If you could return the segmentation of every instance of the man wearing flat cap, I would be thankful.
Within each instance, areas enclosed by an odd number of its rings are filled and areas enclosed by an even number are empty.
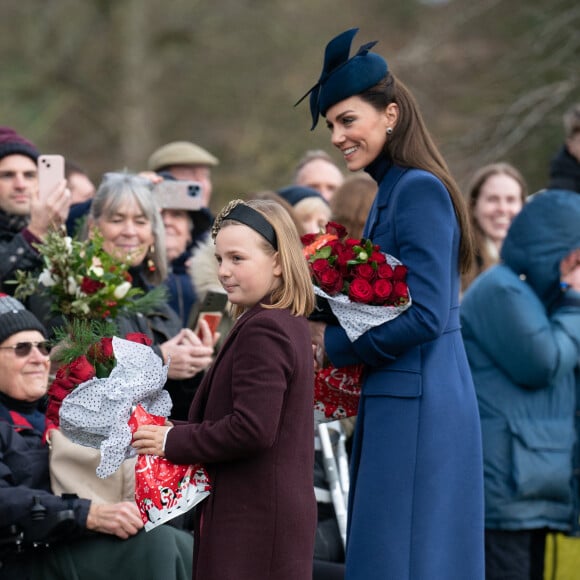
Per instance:
[[[202,202],[204,207],[209,207],[212,192],[211,169],[219,164],[219,160],[205,149],[194,143],[186,141],[174,141],[162,146],[152,153],[148,161],[148,169],[157,172],[166,172],[172,175],[175,179],[198,181],[202,187]]]
[[[69,214],[70,196],[65,180],[45,199],[40,199],[38,193],[37,162],[39,152],[35,145],[8,127],[0,127],[0,291],[11,293],[15,287],[4,283],[8,280],[14,279],[16,270],[34,270],[42,265],[41,257],[34,246],[42,241],[49,229],[63,223]]]

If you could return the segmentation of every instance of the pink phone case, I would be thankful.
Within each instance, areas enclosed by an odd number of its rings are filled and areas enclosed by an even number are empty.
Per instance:
[[[54,154],[52,155],[40,155],[38,159],[38,174],[39,194],[40,198],[48,196],[64,178],[64,157],[61,155]]]

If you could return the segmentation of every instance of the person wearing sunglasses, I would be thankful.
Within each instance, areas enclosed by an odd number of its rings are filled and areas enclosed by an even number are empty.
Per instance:
[[[0,577],[4,580],[38,579],[53,580],[72,576],[89,580],[97,580],[114,577],[135,578],[167,578],[171,580],[185,580],[191,578],[193,544],[191,534],[170,526],[161,526],[145,534],[139,511],[134,502],[100,503],[70,495],[57,496],[51,492],[49,474],[49,452],[45,436],[50,427],[42,410],[49,380],[50,352],[45,329],[39,320],[17,300],[5,294],[0,294]]]

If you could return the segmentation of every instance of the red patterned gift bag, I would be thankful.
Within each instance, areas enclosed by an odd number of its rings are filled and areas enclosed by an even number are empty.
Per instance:
[[[138,455],[135,469],[135,499],[140,511],[146,532],[188,511],[209,495],[211,487],[207,472],[201,464],[189,465],[180,465],[174,464],[162,457],[151,455]],[[150,415],[138,404],[129,421],[129,425],[133,434],[139,426],[148,424],[159,425],[165,425],[165,417]]]
[[[364,365],[360,364],[343,367],[328,366],[316,372],[314,387],[314,406],[315,422],[321,422],[332,421],[357,415]]]

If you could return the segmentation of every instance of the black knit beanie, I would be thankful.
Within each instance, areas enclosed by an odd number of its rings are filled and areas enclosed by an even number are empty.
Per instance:
[[[46,338],[47,335],[46,330],[39,320],[16,299],[6,294],[0,293],[0,344],[12,335],[25,330],[37,330]]]

